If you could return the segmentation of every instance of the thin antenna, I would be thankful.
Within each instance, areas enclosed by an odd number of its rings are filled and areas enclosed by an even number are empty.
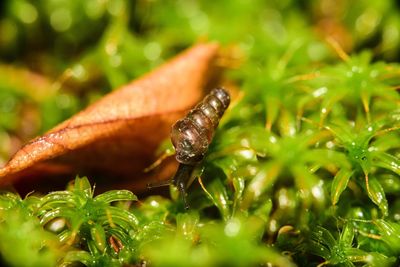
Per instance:
[[[172,183],[171,182],[170,180],[165,180],[167,181],[160,181],[149,183],[147,185],[147,189],[151,189],[161,187],[168,186]]]

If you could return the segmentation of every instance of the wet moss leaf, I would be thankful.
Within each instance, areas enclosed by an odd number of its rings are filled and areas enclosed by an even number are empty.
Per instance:
[[[231,214],[230,207],[230,202],[227,190],[226,188],[220,179],[214,179],[207,187],[208,196],[213,203],[219,210],[222,216],[225,220],[228,219]]]
[[[393,251],[397,254],[400,253],[400,226],[398,223],[386,221],[382,219],[379,219],[373,222],[377,226],[382,237],[382,241],[388,244]]]
[[[344,247],[351,247],[354,239],[355,233],[354,228],[350,223],[346,223],[344,227],[340,236],[340,241]]]
[[[138,79],[107,95],[71,118],[60,124],[42,136],[31,141],[19,150],[0,172],[0,185],[13,184],[21,190],[27,192],[33,189],[37,189],[37,184],[32,185],[36,178],[42,184],[46,184],[45,177],[59,177],[63,174],[67,176],[78,174],[82,176],[91,174],[95,177],[113,177],[114,185],[117,180],[124,188],[131,189],[145,188],[146,183],[156,174],[146,174],[142,171],[153,162],[155,152],[160,142],[169,135],[171,125],[199,100],[203,94],[203,88],[210,82],[218,49],[217,44],[199,44],[173,59],[152,72]],[[170,177],[174,170],[173,166],[169,168],[163,168],[161,172],[157,174],[158,179]],[[55,180],[48,182],[51,186],[46,190],[54,190]],[[101,180],[95,183],[101,186]],[[62,180],[61,185],[66,182]]]
[[[93,240],[96,247],[101,253],[105,253],[104,252],[106,248],[106,235],[104,229],[100,225],[96,224],[95,224],[91,227],[90,231],[92,240]]]
[[[342,193],[346,188],[349,180],[353,173],[353,171],[345,169],[341,169],[335,176],[332,183],[331,190],[331,201],[333,205],[336,205],[339,200],[340,196]]]
[[[243,203],[242,208],[249,207],[253,202],[258,201],[261,195],[273,185],[277,178],[280,173],[282,166],[278,161],[271,161],[260,168],[260,171],[256,175],[247,188],[244,193],[244,199]]]
[[[386,216],[388,215],[388,202],[386,198],[385,193],[382,186],[379,181],[375,178],[374,177],[370,177],[368,183],[368,187],[367,189],[369,198],[379,207],[383,215]]]
[[[378,160],[377,161],[377,166],[384,168],[388,170],[392,171],[398,175],[400,175],[400,160],[396,157],[387,153],[381,152],[375,152],[374,155]]]

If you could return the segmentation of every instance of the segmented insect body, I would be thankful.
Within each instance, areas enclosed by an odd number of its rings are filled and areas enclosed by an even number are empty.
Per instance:
[[[227,91],[222,88],[215,88],[197,106],[188,113],[186,117],[176,122],[172,128],[171,139],[176,151],[176,158],[178,162],[190,165],[194,165],[200,162],[204,157],[212,140],[215,131],[222,116],[229,105],[230,101],[230,97]]]
[[[230,103],[230,97],[227,91],[222,88],[215,88],[197,106],[188,113],[186,117],[178,121],[172,126],[171,139],[176,151],[176,158],[180,165],[173,179],[173,183],[178,187],[186,209],[190,208],[189,207],[186,200],[186,184],[195,165],[201,161],[204,157],[212,140],[215,131],[222,116]]]

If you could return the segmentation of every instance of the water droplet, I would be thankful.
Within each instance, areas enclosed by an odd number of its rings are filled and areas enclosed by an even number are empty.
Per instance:
[[[105,8],[104,4],[98,3],[101,1],[93,0],[87,0],[86,3],[85,7],[85,11],[88,17],[94,20],[97,19],[98,19],[103,15]]]
[[[372,78],[376,78],[378,75],[378,71],[374,70],[373,69],[370,73],[370,77]]]
[[[330,141],[329,140],[326,144],[326,146],[328,149],[332,149],[335,145],[334,142]]]
[[[372,255],[368,254],[365,258],[365,262],[369,262],[367,263],[373,262],[374,258]]]
[[[294,125],[290,125],[289,130],[289,134],[290,136],[294,136],[296,133],[296,127],[295,129]]]
[[[378,24],[381,19],[381,14],[380,16],[376,9],[370,8],[365,10],[357,19],[355,23],[355,29],[364,36],[366,36],[372,33]]]
[[[17,8],[17,15],[21,21],[27,24],[30,24],[36,21],[38,14],[37,9],[31,4],[27,2],[22,2]]]
[[[121,15],[121,14],[124,10],[125,6],[126,8],[124,1],[120,0],[115,0],[111,1],[107,1],[108,4],[107,9],[110,14],[114,16],[116,16]]]
[[[154,200],[151,200],[150,202],[150,206],[155,207],[156,208],[160,206],[158,201]]]
[[[240,154],[243,158],[247,159],[251,159],[255,157],[255,154],[253,150],[248,149],[244,149],[239,151],[239,156]]]
[[[276,232],[277,230],[277,221],[275,219],[271,219],[270,223],[269,224],[269,231],[272,232]]]
[[[105,48],[106,53],[111,56],[116,54],[117,52],[117,46],[115,42],[111,41],[110,41],[106,43]]]
[[[71,14],[69,10],[65,8],[60,8],[62,9],[58,9],[51,13],[50,18],[50,23],[51,25],[56,31],[61,32],[68,30],[72,24],[72,18]]]
[[[318,184],[312,187],[311,192],[314,197],[319,200],[323,200],[324,198],[324,192],[323,188],[324,182],[323,180],[319,180]]]
[[[153,61],[159,59],[162,50],[160,44],[156,42],[149,42],[144,48],[144,54],[147,59]]]
[[[279,194],[278,200],[280,208],[281,207],[283,207],[288,206],[289,202],[289,199],[288,199],[286,194]]]
[[[65,225],[66,227],[66,223],[65,219],[61,218],[57,218],[48,223],[47,228],[46,226],[47,230],[48,230],[54,233],[57,233],[64,229]]]
[[[270,135],[269,140],[271,143],[276,143],[277,141],[276,137],[272,136],[271,137]]]
[[[224,229],[224,233],[228,236],[231,237],[235,236],[239,233],[241,226],[241,224],[239,220],[237,219],[231,219],[226,225]]]
[[[258,168],[254,166],[248,165],[246,168],[246,169],[249,173],[249,174],[254,176],[255,175],[257,174],[259,170]]]
[[[362,210],[358,209],[355,213],[354,215],[358,218],[364,218],[364,215]]]
[[[391,166],[397,169],[399,169],[399,165],[395,162],[393,160],[390,164]]]
[[[326,87],[322,87],[320,88],[319,88],[312,93],[313,96],[316,97],[316,98],[326,94],[326,93],[328,90],[328,88]]]
[[[85,68],[80,64],[77,64],[72,67],[72,73],[74,77],[80,80],[85,80],[87,77],[87,73]]]
[[[121,65],[122,61],[122,57],[118,54],[115,55],[110,57],[110,63],[112,67],[117,67]]]
[[[351,71],[354,73],[359,72],[362,70],[357,66],[352,66]]]

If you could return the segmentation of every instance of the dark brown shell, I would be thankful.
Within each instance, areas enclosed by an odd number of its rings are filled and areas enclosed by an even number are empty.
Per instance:
[[[222,116],[229,105],[230,101],[229,93],[224,88],[216,88],[211,91],[197,106],[188,113],[186,117],[178,121],[172,126],[171,139],[176,151],[176,157],[177,161],[184,164],[193,165],[201,161],[206,153],[215,131]]]

